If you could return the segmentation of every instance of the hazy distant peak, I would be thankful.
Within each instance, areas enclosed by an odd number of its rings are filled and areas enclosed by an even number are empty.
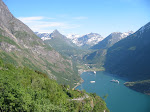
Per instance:
[[[60,35],[60,32],[56,29],[51,33],[59,33]]]

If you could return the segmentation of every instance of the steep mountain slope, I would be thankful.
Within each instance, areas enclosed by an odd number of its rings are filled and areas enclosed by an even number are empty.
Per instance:
[[[84,36],[74,35],[68,35],[67,37],[71,39],[73,43],[74,43],[78,46],[85,48],[88,48],[96,44],[104,39],[102,36],[96,33],[89,33],[91,34],[82,35]]]
[[[105,59],[105,57],[107,53],[107,49],[122,39],[133,33],[132,31],[124,33],[118,32],[116,32],[112,33],[103,40],[101,41],[97,44],[90,48],[95,50],[97,50],[93,52],[93,53],[85,55],[84,58],[85,61],[92,64],[96,64],[97,67],[99,67],[103,66]]]
[[[128,78],[128,79],[133,81],[137,80],[141,80],[150,79],[150,74],[149,76],[150,70],[149,68],[150,64],[150,26],[150,22],[144,26],[138,30],[138,31],[124,39],[120,41],[110,48],[107,53],[105,65],[106,70],[112,73],[117,74],[124,77]]]
[[[57,52],[47,45],[39,38],[33,33],[31,29],[13,16],[10,12],[7,7],[3,2],[4,1],[0,0],[0,49],[0,57],[5,63],[10,62],[18,66],[27,66],[33,69],[41,71],[48,74],[50,78],[56,79],[59,83],[68,84],[72,86],[80,79],[71,60],[65,59]]]

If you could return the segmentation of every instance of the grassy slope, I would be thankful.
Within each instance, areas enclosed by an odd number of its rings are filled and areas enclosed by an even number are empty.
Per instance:
[[[95,95],[97,94],[88,94],[89,97],[81,101],[76,101],[70,100],[74,98],[84,97],[86,93],[85,91],[81,91],[73,90],[69,89],[69,86],[62,85],[58,85],[55,80],[52,80],[47,77],[48,76],[38,71],[34,71],[26,67],[16,67],[10,64],[5,64],[4,65],[2,61],[0,61],[0,99],[1,97],[0,104],[0,111],[31,111],[40,112],[44,111],[67,112],[80,112],[78,111],[86,112],[90,111],[97,112],[102,112],[105,110],[107,111],[105,112],[109,112],[104,101],[98,96]]]

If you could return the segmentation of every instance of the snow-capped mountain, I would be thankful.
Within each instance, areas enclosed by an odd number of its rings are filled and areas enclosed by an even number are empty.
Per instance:
[[[114,32],[112,33],[103,40],[101,41],[97,44],[92,47],[92,49],[99,49],[108,48],[112,46],[116,43],[124,38],[125,38],[130,35],[133,34],[133,31],[129,31],[129,32],[122,33],[120,32]]]
[[[66,37],[69,39],[73,40],[78,38],[81,37],[80,35],[76,34],[68,34]]]
[[[50,46],[56,50],[57,51],[64,56],[71,58],[74,58],[74,55],[76,59],[77,57],[75,56],[80,55],[82,54],[80,53],[84,52],[77,46],[72,42],[72,40],[61,34],[58,30],[54,30],[52,33],[43,35],[41,33],[42,37],[41,35],[43,42],[44,40],[44,43]],[[40,33],[35,33],[38,34]],[[44,36],[46,37],[43,37]]]
[[[36,32],[34,33],[44,41],[46,40],[50,40],[51,39],[50,34],[52,33],[42,33]]]
[[[49,40],[53,38],[58,38],[56,37],[65,38],[67,39],[67,37],[61,34],[58,30],[55,30],[51,33],[45,33],[33,32],[44,41]]]
[[[67,35],[67,38],[71,39],[73,43],[77,45],[78,46],[92,46],[103,40],[104,38],[100,35],[96,33],[90,33],[82,36],[78,35]]]
[[[90,33],[82,36],[77,34],[68,34],[66,37],[72,41],[72,42],[78,46],[82,47],[83,46],[89,46],[90,47],[96,44],[104,39],[100,34],[94,33]],[[60,33],[56,30],[55,30],[51,33],[43,33],[35,32],[35,34],[43,40],[43,41],[52,39],[53,38],[53,34],[57,34]]]
[[[122,39],[134,33],[133,31],[127,31],[129,32],[125,32],[121,34],[120,39]]]
[[[43,41],[53,39],[51,38],[59,37],[66,38],[64,35],[60,34],[58,30],[55,30],[51,33],[43,33],[35,32],[35,34],[43,40]]]

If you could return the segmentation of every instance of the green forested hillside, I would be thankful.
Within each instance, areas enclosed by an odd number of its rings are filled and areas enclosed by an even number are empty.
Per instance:
[[[109,112],[104,101],[98,96],[94,94],[87,94],[85,91],[71,90],[69,86],[62,85],[58,85],[55,80],[52,80],[47,77],[47,75],[37,71],[34,71],[28,68],[24,67],[20,67],[18,66],[16,67],[10,64],[5,64],[4,65],[2,61],[0,61],[0,111],[5,112],[12,111],[23,112],[21,111],[27,112],[31,111],[32,112],[79,112],[87,112],[91,111],[96,112],[104,112],[105,109],[107,111],[105,112]]]

